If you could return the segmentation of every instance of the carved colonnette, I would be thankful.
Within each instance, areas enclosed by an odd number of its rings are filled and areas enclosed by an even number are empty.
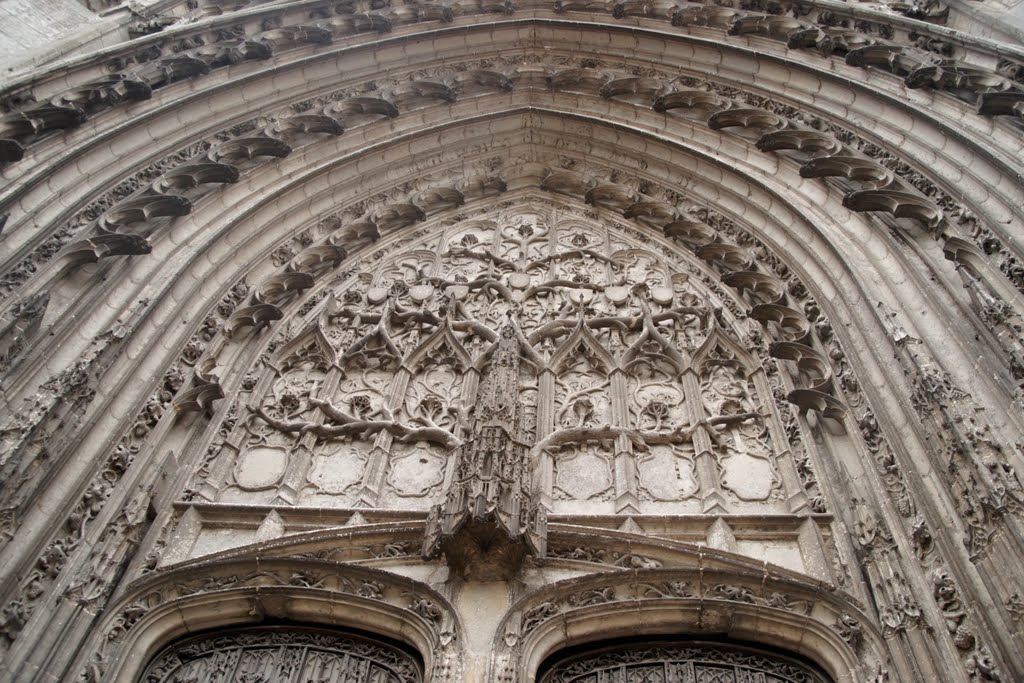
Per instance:
[[[1001,680],[1002,675],[985,641],[984,631],[1014,622],[1013,604],[1017,581],[999,578],[1000,567],[1019,562],[1020,548],[1014,539],[1020,536],[1022,485],[1014,465],[1013,444],[999,441],[985,412],[923,346],[900,326],[900,316],[883,308],[904,372],[914,388],[910,401],[924,428],[932,465],[945,482],[944,490],[957,509],[959,536],[935,533],[924,517],[916,517],[910,535],[918,565],[932,581],[932,599],[942,615],[940,623],[944,625],[973,680]],[[971,581],[973,572],[951,558],[957,555],[967,558],[982,571],[993,590],[991,609],[981,612],[969,608],[962,586]],[[936,550],[946,548],[945,557]]]
[[[150,521],[150,501],[159,470],[152,470],[144,475],[137,467],[127,478],[129,467],[142,455],[144,460],[151,458],[153,445],[165,436],[173,420],[172,401],[181,389],[186,395],[189,390],[189,372],[209,338],[199,331],[188,344],[179,359],[169,368],[124,434],[107,454],[101,455],[98,469],[89,479],[80,500],[74,502],[64,523],[53,530],[39,556],[27,566],[7,565],[6,575],[19,577],[4,593],[6,603],[2,611],[3,647],[7,649],[41,606],[46,605],[44,612],[59,609],[71,611],[87,621],[104,605],[141,543]],[[8,480],[11,491],[6,498],[21,505],[12,511],[16,513],[34,503],[36,489],[44,482],[37,466],[32,477],[22,476]],[[74,455],[74,444],[60,437],[60,431],[47,434],[42,440],[62,459]],[[25,469],[33,466],[32,450],[23,448],[10,454],[12,464]],[[219,303],[219,310],[230,309],[237,303],[238,291],[232,291]],[[137,320],[112,334],[115,339],[125,338]],[[87,387],[97,382],[83,371],[83,379]],[[122,506],[115,511],[107,509],[111,500]],[[63,571],[70,566],[76,572],[74,577]],[[216,321],[217,312],[211,312],[210,321]],[[125,478],[128,487],[120,485]]]

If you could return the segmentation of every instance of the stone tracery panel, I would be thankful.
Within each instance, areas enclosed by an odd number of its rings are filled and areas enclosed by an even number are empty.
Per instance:
[[[754,369],[746,366],[729,351],[717,346],[701,364],[701,394],[704,411],[711,421],[719,421],[723,431],[716,430],[713,437],[722,487],[741,500],[767,500],[780,484],[778,472],[773,461],[773,450],[768,426],[763,419],[765,408],[756,401],[757,391],[747,373]],[[751,416],[746,420],[739,420],[745,416]]]
[[[668,502],[697,513],[710,495],[721,510],[749,512],[760,506],[788,514],[777,457],[791,458],[784,438],[772,432],[778,410],[761,366],[742,346],[749,333],[732,316],[760,303],[764,286],[741,289],[747,304],[707,287],[707,267],[639,230],[624,230],[599,214],[571,217],[532,201],[524,211],[505,203],[475,216],[450,219],[439,231],[419,231],[414,239],[374,252],[377,264],[354,267],[306,295],[311,301],[286,328],[300,331],[269,360],[245,419],[234,430],[239,453],[219,484],[221,500],[349,506],[355,504],[417,510],[433,505],[451,473],[451,451],[465,439],[482,366],[487,366],[501,327],[511,321],[524,344],[518,391],[539,493],[559,512],[618,512],[633,499],[652,513]],[[264,491],[284,488],[275,498]]]

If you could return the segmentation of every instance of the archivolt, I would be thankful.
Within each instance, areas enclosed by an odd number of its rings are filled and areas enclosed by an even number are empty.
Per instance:
[[[864,276],[840,275],[849,262],[834,245],[855,227],[863,231],[857,242],[875,244],[872,228],[840,207],[840,198],[809,194],[799,203],[788,186],[818,182],[798,180],[795,167],[774,177],[752,165],[743,177],[713,161],[710,152],[693,153],[650,134],[641,136],[624,127],[581,118],[568,119],[556,112],[526,110],[437,125],[375,148],[383,154],[371,158],[361,152],[342,157],[320,144],[255,173],[245,185],[230,186],[213,201],[201,202],[189,219],[159,233],[152,256],[117,265],[94,306],[125,310],[138,298],[155,301],[125,341],[125,352],[107,376],[125,383],[119,401],[135,400],[141,406],[150,388],[131,381],[144,368],[133,360],[143,353],[150,376],[160,376],[202,323],[195,310],[209,310],[243,275],[253,283],[272,282],[289,270],[274,267],[272,254],[291,236],[315,225],[325,234],[337,223],[315,223],[315,219],[337,211],[339,193],[363,200],[355,211],[344,215],[339,236],[359,257],[384,244],[369,245],[373,231],[351,234],[346,226],[367,225],[361,216],[380,216],[384,206],[417,201],[405,191],[375,199],[364,188],[389,188],[397,182],[413,182],[423,172],[447,175],[451,169],[470,169],[466,177],[487,178],[492,148],[507,148],[513,161],[506,170],[505,187],[541,186],[560,159],[548,150],[564,149],[588,167],[636,173],[637,183],[671,182],[687,188],[695,198],[714,197],[713,204],[764,235],[765,246],[778,248],[762,277],[777,271],[804,282],[796,290],[816,292],[822,298],[814,308],[830,316],[843,305],[854,306],[858,299],[854,283],[866,284]],[[819,379],[806,388],[816,393],[796,395],[804,407],[831,412],[827,374],[816,371]],[[810,345],[778,347],[796,366],[827,368],[830,362]],[[653,204],[635,200],[622,209],[651,227],[660,225]],[[118,427],[117,414],[97,412],[96,428],[117,434],[128,428],[131,414]],[[668,188],[660,190],[662,211],[672,212],[680,197]],[[754,274],[732,280],[739,291],[758,288]],[[196,322],[168,331],[164,322],[183,315]],[[271,312],[275,303],[234,301],[233,310],[258,305]],[[850,217],[842,232],[836,232],[828,214]],[[886,347],[876,322],[873,340],[863,345],[869,348]],[[136,471],[118,495],[127,497],[142,474]],[[476,194],[484,202],[496,201],[485,183]],[[158,329],[165,355],[153,354],[152,343]],[[222,337],[206,350],[212,360],[225,342]],[[433,216],[461,210],[440,202]],[[834,330],[839,335],[860,335],[869,329]],[[614,130],[613,144],[594,143],[610,136],[596,131]],[[252,359],[261,352],[259,343],[245,353]],[[189,390],[207,381],[198,373]],[[206,408],[201,402],[182,402],[180,406]],[[865,369],[871,368],[867,354],[859,359]],[[71,318],[57,326],[66,327],[79,324]],[[707,133],[708,148],[719,134]],[[840,291],[851,298],[831,301]],[[85,472],[90,464],[83,458],[78,466]],[[271,321],[272,317],[253,317],[252,322]],[[431,187],[427,182],[416,189],[420,194]],[[583,175],[581,190],[593,182]],[[118,453],[112,439],[106,452]],[[646,150],[644,160],[631,150]],[[203,354],[202,345],[187,352]],[[719,257],[707,252],[713,266]],[[714,268],[729,268],[725,260]],[[803,315],[790,305],[791,315]],[[795,284],[775,287],[780,292]],[[817,237],[819,228],[830,234]],[[165,264],[180,264],[177,271]]]
[[[521,149],[524,161],[487,173],[485,153],[469,151],[479,170],[460,183],[468,192],[449,185],[460,201],[485,196],[503,187],[536,184],[549,190],[590,200],[595,206],[615,207],[594,193],[608,184],[607,177],[633,167],[633,188],[648,184],[666,199],[659,200],[626,186],[619,185],[628,194],[620,214],[678,235],[677,219],[685,219],[694,230],[701,220],[675,205],[679,200],[675,186],[687,187],[685,195],[724,209],[765,235],[767,243],[787,255],[779,260],[790,273],[808,272],[802,279],[819,283],[825,299],[831,299],[840,280],[831,264],[840,263],[860,272],[849,279],[866,288],[872,280],[864,269],[883,267],[873,252],[858,260],[853,255],[865,248],[895,255],[873,229],[858,221],[841,206],[837,197],[826,198],[798,177],[791,165],[755,166],[725,168],[710,155],[719,135],[699,136],[696,127],[686,149],[654,136],[652,120],[646,139],[624,128],[615,127],[617,142],[605,145],[592,142],[602,136],[579,135],[587,126],[607,127],[605,120],[579,117],[569,124],[564,112],[532,110],[474,118],[459,125],[444,124],[378,148],[382,151],[454,140],[473,150],[475,133],[496,141],[496,133]],[[187,224],[175,228],[172,243],[159,232],[153,235],[155,253],[132,264],[133,278],[153,278],[152,264],[195,260],[196,240],[181,233],[190,226],[216,254],[227,243],[260,245],[264,258],[281,244],[269,231],[252,232],[252,224],[275,225],[279,236],[310,227],[309,216],[338,210],[334,199],[352,177],[351,156],[335,157],[319,147],[255,174],[244,189],[226,188],[217,204],[201,203]],[[364,217],[356,219],[377,233],[388,227],[380,218],[400,205],[415,206],[431,183],[413,180],[417,173],[404,162],[382,166],[376,173],[399,173],[424,189],[401,201],[391,192],[386,203],[363,203]],[[544,149],[563,148],[563,158],[582,160],[582,167],[597,175],[569,173],[578,177],[578,188],[553,183],[560,161]],[[332,236],[323,246],[350,251],[363,243],[352,227]],[[529,122],[538,141],[533,143],[509,131],[517,120]],[[232,253],[234,267],[250,268],[261,259],[256,253],[242,260],[237,249]],[[419,209],[424,217],[455,208],[449,201]],[[236,280],[241,271],[218,269],[222,288]],[[829,278],[810,276],[813,262],[828,262]],[[357,162],[363,188],[370,184],[366,162]],[[157,276],[176,289],[184,282],[164,272]],[[299,196],[315,198],[300,213],[293,210]],[[496,176],[501,178],[493,191],[475,189]],[[908,270],[886,276],[894,281],[906,281]],[[196,273],[210,293],[209,273]],[[834,229],[837,216],[848,218],[842,230]],[[793,251],[805,244],[812,247],[799,257]],[[869,298],[883,300],[889,295],[878,291]],[[643,157],[627,151],[645,146]],[[807,193],[801,199],[793,195],[798,186]],[[817,243],[810,235],[821,230],[823,237]],[[421,219],[413,213],[401,226]],[[857,225],[865,225],[862,234],[852,232]],[[124,297],[144,295],[126,290]],[[394,182],[381,177],[383,188]],[[893,259],[887,259],[884,267],[893,267]],[[252,201],[254,190],[261,199]],[[699,238],[692,246],[703,246]]]
[[[587,79],[580,80],[577,73],[588,69],[571,68],[571,63],[549,65],[548,83],[532,83],[514,70],[515,78],[504,77],[502,73],[470,68],[461,74],[445,78],[444,70],[424,65],[419,73],[440,71],[425,79],[409,72],[409,82],[385,91],[379,90],[366,97],[362,87],[351,82],[346,83],[345,92],[361,94],[349,97],[348,102],[375,99],[386,106],[388,116],[401,114],[429,103],[449,103],[454,98],[474,99],[480,92],[514,90],[518,106],[523,104],[520,92],[524,85],[529,93],[538,86],[580,92],[591,90],[605,97],[633,101],[642,107],[652,106],[659,111],[671,111],[679,107],[679,97],[688,91],[672,83],[667,75],[644,79],[650,82],[648,90],[624,93],[621,84],[630,80],[629,70],[649,71],[651,67],[638,63],[636,54],[624,54],[617,57],[625,61],[626,73],[617,74],[607,68],[593,69],[592,88],[587,87]],[[307,134],[340,134],[353,111],[332,104],[321,112],[317,109],[286,118],[280,123],[242,135],[245,139],[223,141],[217,144],[220,149],[211,153],[219,161],[235,162],[249,155],[284,155],[290,152],[289,141]],[[882,121],[870,138],[880,135],[885,146],[898,140],[901,155],[910,155],[911,163],[918,168],[927,167],[926,175],[957,177],[957,191],[964,187],[964,174],[955,157],[956,152],[947,141],[948,152],[934,153],[931,137],[939,133],[949,141],[959,133],[936,122],[937,128],[924,132],[921,122],[924,111],[914,111],[915,129],[922,132],[909,134],[898,124],[887,130]],[[212,86],[210,91],[194,95],[145,116],[155,118],[141,120],[132,126],[116,128],[110,135],[122,136],[139,127],[165,127],[172,118],[176,127],[180,109],[199,104],[203,98],[216,98],[220,110],[209,114],[188,112],[196,128],[233,116],[244,128],[253,129],[253,123],[243,121],[251,113],[244,107],[245,97],[232,97],[233,93],[257,86],[245,79],[236,83],[225,83]],[[108,254],[137,253],[145,249],[144,244],[117,237],[121,232],[115,219],[113,226],[97,225],[103,235],[94,235],[64,255],[74,261],[87,262]],[[873,195],[852,197],[850,205],[862,210],[867,208],[904,211],[918,203],[917,213],[928,216],[929,221],[935,222],[935,212],[912,191],[903,193],[897,188],[886,188],[884,198],[876,195],[880,188],[876,188]],[[645,51],[668,73],[679,67],[691,70],[696,77],[709,70],[714,73],[718,59],[717,52],[705,49],[695,51],[688,62],[669,55],[661,41],[645,35],[652,41]],[[805,101],[808,93],[795,93],[794,101],[803,110],[833,120],[844,120],[848,114],[846,104],[826,93],[814,93],[813,103]],[[1016,188],[1007,188],[999,192],[1007,197],[999,206],[971,206],[971,212],[994,218],[985,222],[998,231],[998,224],[1015,203]],[[740,120],[735,118],[736,112],[720,112],[711,117],[711,127],[750,124],[776,115],[752,108],[748,113],[761,111],[756,117],[745,116]],[[758,87],[782,90],[787,84],[771,69],[759,76]],[[159,202],[154,196],[147,203],[147,211],[151,217],[153,211],[187,211],[187,206],[170,206],[174,201]],[[721,86],[751,88],[737,72],[723,72],[719,77]],[[577,63],[602,59],[607,60],[608,55],[588,54],[586,37],[580,37]],[[903,109],[884,98],[864,103],[864,112],[886,108]],[[513,40],[518,36],[513,23],[501,28],[509,33],[495,36],[496,41]],[[77,148],[76,155],[87,152],[97,136],[95,131]],[[982,174],[972,178],[972,186],[979,190],[990,185]],[[218,174],[196,182],[230,182],[230,175]],[[748,61],[752,70],[759,68],[749,54],[740,51],[737,55]],[[971,151],[978,149],[985,141],[979,139],[966,142]],[[111,151],[93,149],[91,158],[99,160]],[[32,181],[17,184],[13,190],[21,192],[34,185]],[[1020,142],[1012,137],[1000,141],[1009,149]],[[27,212],[34,202],[23,196],[19,201]],[[289,100],[280,96],[272,106],[284,106]],[[558,34],[559,24],[555,21],[547,29]],[[338,92],[321,94],[327,99],[339,96]],[[55,180],[50,167],[47,179],[51,185]],[[480,64],[494,59],[494,55],[485,55]],[[505,79],[483,78],[485,72]],[[50,220],[39,214],[35,220],[45,222]],[[273,77],[276,82],[284,80],[284,74]],[[290,98],[296,97],[300,90],[291,90]],[[316,57],[322,63],[329,55]],[[185,175],[195,176],[195,167]],[[130,217],[121,211],[121,221]],[[554,56],[555,61],[567,59],[563,56]],[[230,110],[226,109],[226,102],[234,103]],[[973,176],[976,172],[969,168],[967,176]],[[59,207],[40,208],[47,212]],[[536,98],[527,96],[527,105]],[[246,154],[238,158],[240,147]],[[308,97],[308,86],[301,96]],[[171,131],[166,139],[174,139]],[[947,194],[954,188],[946,186]],[[637,91],[634,83],[630,90]],[[82,184],[80,175],[76,182]]]
[[[72,671],[81,672],[85,681],[134,682],[152,656],[166,644],[186,635],[216,628],[257,624],[268,620],[356,629],[406,642],[422,655],[426,670],[442,676],[456,673],[449,668],[458,658],[451,653],[462,629],[445,598],[418,582],[372,568],[294,557],[261,560],[251,556],[229,560],[205,560],[181,564],[168,571],[157,572],[133,584],[98,623]]]
[[[531,680],[542,662],[559,650],[581,644],[628,637],[636,634],[722,637],[759,643],[803,654],[818,663],[835,681],[846,682],[868,677],[885,658],[885,642],[856,604],[829,587],[778,573],[764,566],[723,553],[695,548],[679,556],[679,566],[604,573],[560,581],[523,597],[513,605],[499,629],[494,645],[494,680],[505,680],[519,663],[519,681]]]

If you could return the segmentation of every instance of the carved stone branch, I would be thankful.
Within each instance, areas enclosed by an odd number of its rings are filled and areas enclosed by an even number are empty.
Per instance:
[[[640,433],[636,430],[608,425],[600,427],[578,427],[568,428],[556,431],[546,437],[534,447],[534,453],[539,453],[548,450],[557,448],[570,443],[580,443],[590,441],[598,441],[615,439],[620,436],[625,436],[641,450],[646,450],[646,445]]]
[[[589,328],[596,329],[615,327],[625,331],[634,331],[645,325],[645,316],[641,314],[629,316],[609,316],[589,317],[584,320],[584,324]],[[575,328],[579,323],[579,318],[563,318],[550,321],[529,334],[528,338],[531,343],[536,343],[546,337],[557,336],[566,330]],[[656,324],[666,320],[685,322],[686,316],[695,316],[705,320],[708,314],[708,310],[685,306],[678,307],[651,315],[651,321]],[[575,282],[564,286],[577,287],[586,286]]]
[[[282,432],[293,433],[301,432],[307,427],[313,424],[309,422],[288,422],[277,419],[267,414],[262,407],[257,407],[247,406],[248,410],[254,414],[275,429]]]
[[[440,326],[443,321],[439,316],[429,310],[419,309],[409,309],[396,305],[392,318],[395,321],[405,323],[411,320],[417,323],[426,323],[435,326]]]
[[[498,280],[490,277],[485,277],[479,278],[470,282],[458,282],[441,278],[432,277],[427,279],[426,281],[440,288],[455,287],[467,287],[470,291],[481,290],[491,290],[497,292],[504,298],[511,301],[513,298],[511,290]]]
[[[398,422],[378,421],[362,421],[343,425],[319,425],[311,424],[301,431],[324,437],[333,437],[348,436],[356,434],[367,436],[386,430],[393,434],[397,440],[403,443],[414,443],[420,441],[426,441],[436,443],[446,448],[454,448],[462,442],[449,432],[440,428],[413,428]]]
[[[589,289],[598,292],[603,292],[607,286],[592,282],[576,282],[572,280],[560,279],[555,279],[546,281],[540,284],[533,286],[526,290],[524,297],[528,299],[545,290],[552,290],[560,288],[577,289]]]
[[[250,411],[258,416],[276,430],[288,433],[311,434],[328,438],[359,435],[365,438],[382,431],[387,431],[393,434],[398,441],[405,443],[424,441],[436,443],[446,448],[454,448],[462,442],[448,431],[435,425],[426,427],[411,427],[391,418],[391,414],[386,411],[384,420],[369,420],[357,418],[337,409],[327,402],[311,399],[311,403],[321,408],[330,419],[337,420],[337,424],[317,424],[309,421],[295,422],[288,422],[271,417],[262,407],[249,407]]]
[[[329,401],[312,398],[309,399],[310,404],[315,406],[321,410],[327,417],[336,423],[343,424],[358,422],[359,418],[349,414],[336,407]]]
[[[517,268],[515,264],[494,254],[490,250],[477,251],[464,247],[453,247],[449,253],[453,256],[463,256],[483,261],[489,261],[498,266],[513,269]]]
[[[572,443],[608,440],[623,436],[629,439],[638,450],[645,451],[652,445],[669,445],[691,442],[697,429],[705,428],[711,439],[717,444],[721,445],[719,434],[715,427],[732,425],[755,419],[763,419],[764,415],[755,411],[732,415],[724,415],[701,420],[691,426],[681,426],[666,432],[645,431],[607,425],[599,427],[572,427],[553,432],[535,446],[533,450],[534,454],[553,449]]]

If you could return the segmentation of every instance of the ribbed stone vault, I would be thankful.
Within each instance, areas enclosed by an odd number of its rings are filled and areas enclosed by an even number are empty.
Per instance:
[[[0,655],[4,680],[137,680],[153,657],[187,634],[281,621],[390,637],[419,652],[429,681],[526,681],[562,650],[631,636],[731,639],[804,656],[837,681],[1019,679],[1024,586],[1010,569],[1024,562],[1020,468],[1024,465],[1024,274],[1021,257],[1023,51],[911,16],[825,0],[808,4],[582,3],[346,4],[307,0],[246,7],[166,4],[168,29],[8,77],[0,130],[0,388]],[[501,457],[525,454],[464,533],[427,520],[456,519],[465,493],[494,474],[454,464]],[[521,394],[525,413],[483,420],[468,406],[496,385]],[[345,388],[375,362],[390,387],[433,386],[431,400]],[[670,363],[662,393],[679,397],[676,414],[653,397],[655,359]],[[649,477],[666,467],[695,482],[670,495]],[[435,361],[459,387],[458,407],[423,367]],[[500,572],[452,560],[457,546],[469,558],[513,557]],[[744,387],[735,397],[712,399],[717,368]],[[771,481],[736,485],[740,459]],[[465,414],[449,423],[430,410],[448,399]],[[513,544],[489,555],[492,524]],[[401,344],[372,336],[379,315]],[[288,383],[298,371],[321,373],[301,390]],[[526,246],[534,233],[553,236],[534,254]],[[336,464],[357,451],[361,474]],[[515,374],[496,369],[515,354]],[[685,320],[700,330],[683,343]]]

